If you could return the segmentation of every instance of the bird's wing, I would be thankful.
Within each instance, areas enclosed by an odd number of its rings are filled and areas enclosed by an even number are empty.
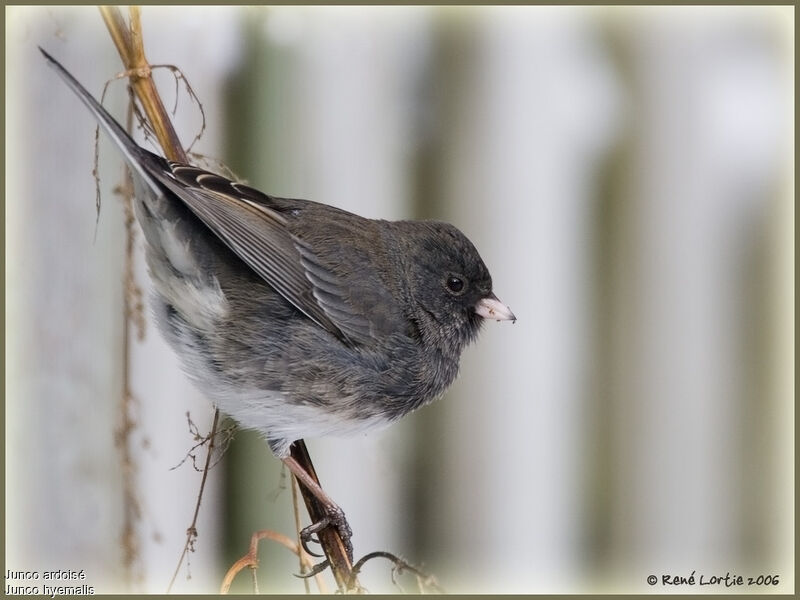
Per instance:
[[[344,284],[342,278],[325,266],[308,243],[298,238],[294,238],[296,245],[301,257],[301,262],[308,280],[313,288],[313,296],[317,304],[325,313],[349,339],[363,341],[373,336],[371,325],[363,310],[356,310],[356,305],[349,286]]]
[[[115,120],[63,66],[40,48],[49,65],[54,68],[91,111],[144,182],[156,193],[160,193],[159,183],[170,190],[257,274],[309,318],[347,343],[360,342],[403,326],[402,315],[395,310],[392,298],[374,267],[374,258],[343,247],[335,248],[340,264],[325,263],[320,257],[325,252],[320,252],[299,233],[288,227],[287,218],[294,218],[280,202],[253,189],[200,169],[166,161],[140,148]],[[337,222],[332,222],[327,241],[321,242],[324,248],[337,234]],[[339,221],[339,233],[348,231],[348,227]],[[358,278],[346,277],[353,271],[359,274]],[[355,286],[346,282],[360,281]]]
[[[370,300],[346,283],[344,275],[353,267],[363,271],[363,265],[327,265],[313,246],[292,231],[288,220],[303,218],[277,209],[274,199],[255,190],[198,168],[171,163],[171,172],[155,175],[171,191],[243,261],[257,274],[299,310],[319,325],[349,344],[361,343],[380,334],[385,320],[377,313],[377,326],[368,318]],[[370,276],[365,287],[377,289],[379,295],[389,295],[378,280]],[[345,250],[341,257],[345,262],[358,263],[356,256]],[[328,230],[326,240],[337,233]]]

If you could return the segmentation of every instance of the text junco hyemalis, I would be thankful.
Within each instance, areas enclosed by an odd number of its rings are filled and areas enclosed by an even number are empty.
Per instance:
[[[516,320],[512,312],[493,295],[491,276],[473,244],[454,226],[439,222],[370,220],[336,208],[309,201],[273,197],[194,166],[170,162],[138,146],[96,100],[54,59],[42,51],[49,62],[82,100],[123,153],[134,174],[137,217],[146,237],[146,256],[156,292],[154,305],[161,331],[182,360],[184,369],[210,399],[243,427],[260,431],[277,457],[285,458],[294,439],[356,432],[388,424],[439,396],[455,379],[462,350],[475,337],[484,319]]]

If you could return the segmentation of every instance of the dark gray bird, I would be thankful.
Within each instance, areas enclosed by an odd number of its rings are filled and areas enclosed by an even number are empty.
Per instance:
[[[388,424],[441,395],[456,377],[460,356],[485,319],[516,320],[512,312],[493,295],[490,273],[472,243],[454,226],[438,222],[370,220],[330,206],[304,200],[277,198],[197,167],[170,162],[138,146],[105,109],[56,61],[42,50],[46,59],[85,104],[125,156],[134,173],[137,218],[145,234],[147,259],[156,292],[154,305],[161,330],[182,361],[185,370],[212,402],[244,427],[261,432],[276,455],[286,460],[292,442],[301,438],[354,433]]]

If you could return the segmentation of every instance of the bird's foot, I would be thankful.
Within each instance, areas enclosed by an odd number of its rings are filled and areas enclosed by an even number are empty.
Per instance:
[[[300,531],[300,539],[304,549],[312,556],[320,557],[321,555],[311,551],[308,547],[308,542],[312,542],[320,543],[312,537],[330,527],[335,528],[344,545],[347,555],[351,562],[353,561],[352,531],[341,508],[336,505],[332,505],[323,507],[326,513],[324,517],[316,522],[306,527]]]

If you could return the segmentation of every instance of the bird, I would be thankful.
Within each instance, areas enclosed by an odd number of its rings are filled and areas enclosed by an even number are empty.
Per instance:
[[[485,320],[516,321],[514,313],[494,295],[490,273],[472,242],[452,224],[434,221],[368,219],[320,202],[271,196],[245,184],[189,164],[170,161],[138,145],[126,131],[56,59],[40,48],[47,62],[82,101],[123,156],[133,174],[136,217],[144,234],[146,259],[155,291],[151,303],[160,331],[179,358],[185,373],[214,405],[244,428],[259,432],[273,451],[335,517],[342,511],[289,454],[295,440],[331,435],[347,435],[383,427],[442,395],[457,376],[462,350],[475,339]]]

